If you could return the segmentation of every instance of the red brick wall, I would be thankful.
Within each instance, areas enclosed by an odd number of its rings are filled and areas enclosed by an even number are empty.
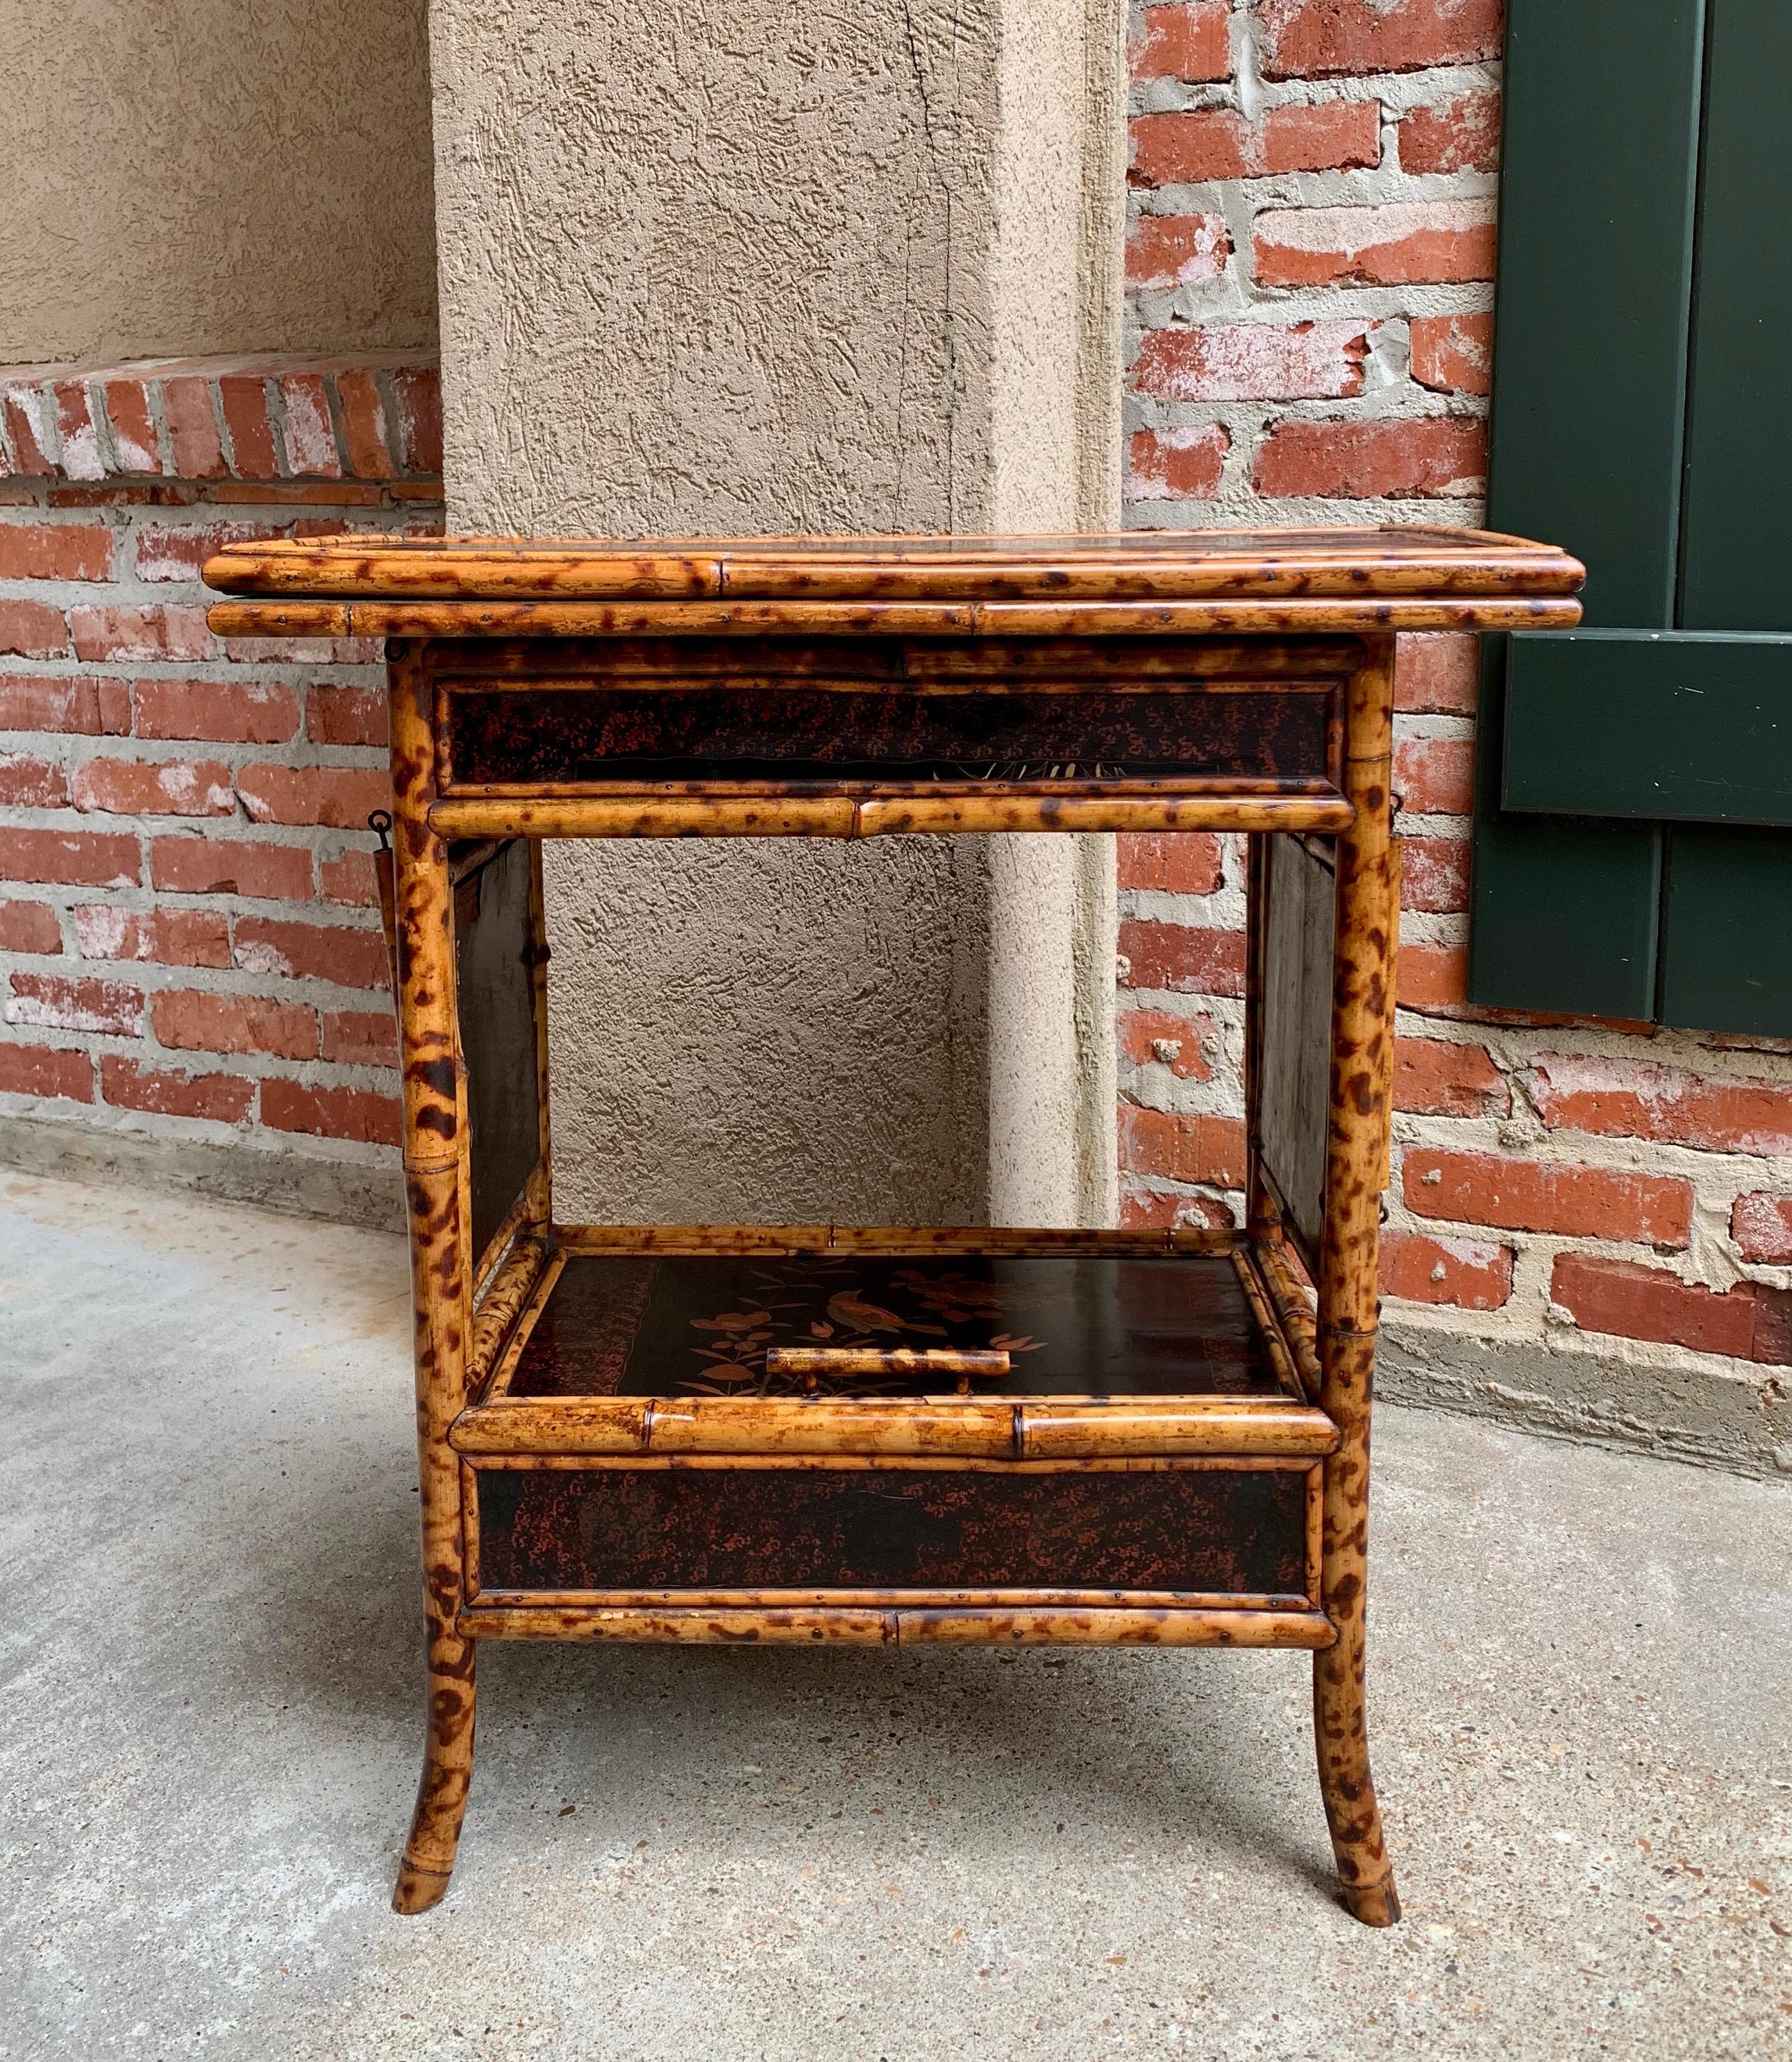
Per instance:
[[[434,368],[408,359],[323,364],[198,362],[85,374],[0,373],[0,1117],[59,1118],[169,1145],[228,1145],[371,1171],[392,1166],[398,1127],[394,1032],[365,819],[387,801],[382,671],[376,645],[214,639],[204,623],[203,560],[225,540],[361,528],[440,528],[440,408]]]
[[[1498,137],[1498,0],[1176,0],[1134,9],[1130,169],[1128,521],[1167,527],[1394,520],[1472,524],[1483,515]],[[1453,1337],[1491,1339],[1507,1350],[1496,1375],[1514,1387],[1549,1385],[1538,1371],[1576,1352],[1630,1363],[1614,1410],[1682,1409],[1650,1379],[1697,1352],[1718,1356],[1765,1429],[1792,1343],[1792,1046],[1606,1025],[1493,1021],[1463,1003],[1476,662],[1472,640],[1402,640],[1397,748],[1405,860],[1396,1154],[1384,1280],[1395,1334],[1448,1357]],[[1193,836],[1121,840],[1119,1017],[1124,1208],[1131,1222],[1207,1221],[1227,1211],[1244,1146],[1237,1088],[1242,967],[1241,860],[1226,840]]]

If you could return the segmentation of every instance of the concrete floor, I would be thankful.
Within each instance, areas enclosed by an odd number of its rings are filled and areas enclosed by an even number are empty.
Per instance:
[[[1792,2048],[1792,1490],[1406,1410],[1382,1416],[1374,1549],[1373,1738],[1408,1923],[1373,1934],[1337,1909],[1311,1761],[1305,1663],[1294,1655],[682,1651],[507,1647],[483,1651],[479,1759],[455,1884],[437,1913],[401,1921],[386,1902],[416,1772],[419,1701],[405,1271],[398,1241],[168,1197],[0,1175],[0,1361],[8,1412],[0,1794],[6,1811],[0,1927],[0,2056],[12,2057],[415,2058],[1087,2057],[1121,2051],[1214,2057],[1761,2057]]]

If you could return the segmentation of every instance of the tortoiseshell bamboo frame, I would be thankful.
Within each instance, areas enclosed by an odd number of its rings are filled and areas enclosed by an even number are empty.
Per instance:
[[[214,608],[214,628],[234,634],[389,635],[395,936],[413,1278],[428,1698],[423,1772],[394,1904],[415,1913],[440,1900],[451,1871],[471,1769],[477,1637],[1275,1645],[1312,1650],[1319,1778],[1345,1905],[1373,1926],[1399,1916],[1367,1755],[1364,1676],[1369,1438],[1380,1206],[1388,1169],[1398,893],[1390,790],[1395,631],[1574,621],[1579,568],[1557,553],[1509,540],[1414,532],[1378,557],[1369,532],[1306,539],[1286,555],[1248,548],[1178,556],[1168,539],[1009,552],[945,546],[796,544],[743,546],[607,552],[454,546],[438,556],[336,544],[227,552],[206,576],[261,598]],[[1268,920],[1262,836],[1251,839],[1246,968],[1246,1224],[1241,1232],[1099,1233],[912,1228],[555,1226],[552,1218],[540,839],[569,836],[871,835],[878,832],[1194,828],[1333,836],[1336,908],[1323,1230],[1317,1252],[1302,1250],[1260,1137]],[[970,783],[964,792],[821,794],[795,782],[749,793],[495,791],[446,798],[437,680],[446,670],[493,680],[577,670],[564,640],[680,636],[815,640],[888,637],[1087,640],[1116,633],[1164,638],[1166,668],[1335,684],[1333,772],[1328,781],[1204,783],[1147,795],[1096,782],[1037,792]],[[796,1399],[513,1398],[507,1380],[567,1254],[817,1251],[1229,1253],[1282,1392],[1271,1398]],[[1297,1468],[1307,1477],[1307,1596],[1055,1590],[508,1592],[480,1589],[478,1511],[482,1470],[701,1468],[1044,1470]],[[456,1011],[452,840],[531,840],[531,947],[541,1133],[539,1163],[484,1254],[471,1244],[466,1076]]]

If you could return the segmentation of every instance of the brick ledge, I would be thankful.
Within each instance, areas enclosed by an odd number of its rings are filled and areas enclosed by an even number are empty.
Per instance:
[[[386,352],[355,355],[267,356],[134,361],[101,369],[50,366],[0,367],[0,480],[76,482],[171,480],[197,483],[357,481],[390,486],[409,498],[438,497],[443,461],[439,371],[431,355]]]

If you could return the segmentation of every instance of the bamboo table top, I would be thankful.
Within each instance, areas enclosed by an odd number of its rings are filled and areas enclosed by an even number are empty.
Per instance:
[[[651,635],[795,631],[1028,635],[1218,631],[1289,632],[1565,627],[1577,622],[1584,568],[1559,549],[1492,533],[1437,528],[1362,528],[1257,532],[1142,532],[1087,536],[822,538],[601,540],[347,536],[231,545],[206,565],[207,584],[239,599],[213,605],[211,627],[223,635],[459,636]]]

